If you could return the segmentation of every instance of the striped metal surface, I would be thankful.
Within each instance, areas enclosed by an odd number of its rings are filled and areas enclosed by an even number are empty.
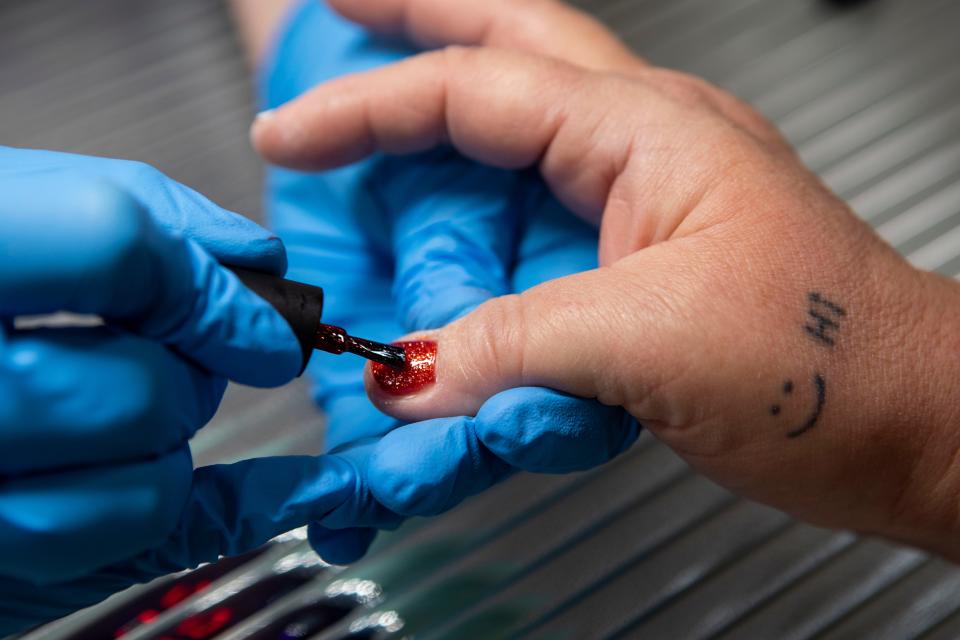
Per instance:
[[[306,571],[302,584],[219,637],[268,638],[271,621],[312,603],[340,603],[340,618],[322,637],[338,638],[366,627],[385,637],[416,631],[419,637],[648,638],[960,638],[960,570],[913,550],[802,525],[773,510],[737,499],[687,470],[674,455],[646,436],[630,454],[593,473],[555,478],[520,476],[439,519],[413,522],[381,540],[369,558],[344,572],[310,566],[302,541],[288,540],[220,579],[204,594],[187,600],[126,637],[144,638],[217,607],[217,595],[231,593],[250,577],[276,571]],[[755,104],[783,128],[810,166],[916,265],[952,276],[960,273],[960,3],[953,0],[881,0],[840,4],[807,0],[579,0],[652,61],[705,76]],[[144,159],[233,209],[258,217],[260,167],[245,142],[251,107],[247,76],[221,5],[209,0],[5,0],[0,6],[0,143]],[[231,389],[223,411],[194,441],[199,464],[289,451],[316,452],[320,448],[322,420],[311,407],[302,382],[277,392]],[[37,633],[33,637],[92,637],[89,626],[144,591],[141,587]],[[392,633],[398,616],[407,626]]]

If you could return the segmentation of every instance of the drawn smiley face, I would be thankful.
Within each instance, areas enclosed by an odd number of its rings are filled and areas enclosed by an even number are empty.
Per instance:
[[[826,398],[825,379],[820,373],[814,373],[811,380],[815,401],[815,406],[813,410],[806,419],[786,434],[790,438],[796,438],[812,428],[818,421],[823,409]],[[781,390],[783,396],[791,396],[795,390],[795,386],[792,380],[788,379],[783,384]],[[782,413],[782,407],[780,404],[772,404],[769,409],[770,415],[776,418]]]

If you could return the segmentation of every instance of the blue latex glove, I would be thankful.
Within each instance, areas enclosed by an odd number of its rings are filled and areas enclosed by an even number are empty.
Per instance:
[[[229,379],[260,386],[280,385],[298,374],[302,353],[290,328],[274,309],[247,289],[217,261],[283,274],[286,253],[280,241],[258,225],[220,208],[198,194],[139,163],[0,147],[0,456],[0,636],[68,613],[137,582],[257,547],[275,535],[327,517],[341,527],[354,513],[376,511],[354,497],[367,496],[352,460],[330,457],[277,457],[193,469],[188,440],[213,415]],[[15,329],[13,318],[62,310],[101,316],[105,325],[81,328]]]
[[[523,290],[543,281],[596,267],[597,232],[562,208],[533,172],[510,172],[484,167],[445,149],[402,159],[377,156],[349,167],[316,175],[274,168],[268,174],[267,206],[274,227],[287,243],[291,261],[291,277],[323,286],[326,292],[326,322],[341,325],[357,335],[388,341],[408,331],[440,327],[491,297]],[[376,410],[366,398],[362,378],[363,362],[316,354],[309,369],[316,382],[316,398],[329,417],[328,445],[338,452],[350,452],[358,441],[363,443],[353,455],[377,503],[403,515],[440,513],[518,470],[561,473],[597,466],[626,449],[637,438],[638,425],[621,410],[542,388],[512,389],[490,399],[475,417],[452,417],[403,426]],[[414,53],[406,44],[371,37],[315,0],[303,0],[293,12],[262,72],[261,85],[264,107],[275,107],[333,77],[377,67]],[[338,531],[315,528],[310,539],[323,556],[350,560],[343,543],[356,544],[360,530]],[[355,513],[355,519],[379,527],[383,509],[374,514]]]

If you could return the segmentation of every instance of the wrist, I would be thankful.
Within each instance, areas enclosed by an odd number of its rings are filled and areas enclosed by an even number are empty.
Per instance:
[[[899,307],[913,317],[913,321],[903,320],[899,323],[904,327],[897,350],[899,363],[890,370],[893,385],[887,388],[894,395],[883,426],[887,439],[898,446],[891,454],[910,458],[905,467],[910,472],[900,478],[886,517],[876,533],[933,551],[955,561],[960,560],[960,414],[960,395],[955,391],[960,372],[960,284],[936,274],[912,270],[913,290],[907,295],[912,304]]]

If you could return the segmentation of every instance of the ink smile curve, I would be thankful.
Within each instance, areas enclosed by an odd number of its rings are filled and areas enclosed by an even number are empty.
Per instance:
[[[813,378],[813,382],[815,389],[817,402],[815,410],[807,420],[802,425],[791,431],[786,435],[790,438],[795,438],[801,435],[813,427],[817,422],[822,412],[826,400],[825,393],[825,380],[821,374],[816,373]]]

